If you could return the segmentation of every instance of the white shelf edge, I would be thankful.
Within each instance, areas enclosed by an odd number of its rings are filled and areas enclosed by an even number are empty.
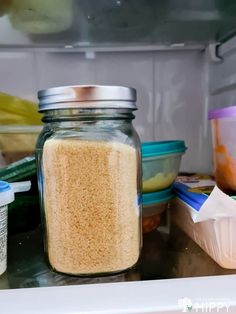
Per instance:
[[[235,289],[236,275],[230,275],[228,276],[200,277],[196,278],[145,281],[137,282],[100,284],[44,288],[37,288],[5,290],[0,291],[0,303],[1,313],[8,314],[32,314],[36,313],[53,314],[75,314],[79,313],[88,314],[115,314],[120,313],[124,314],[167,313],[171,314],[182,312],[178,300],[184,298],[188,298],[194,302],[197,300],[201,300],[206,303],[219,302],[226,302],[229,307],[229,312],[222,308],[219,313],[236,313],[236,296]],[[217,313],[217,311],[212,310],[211,313]],[[191,312],[195,312],[194,308]]]
[[[207,45],[201,44],[191,44],[177,43],[175,44],[158,45],[152,44],[154,45],[147,44],[139,45],[141,44],[127,45],[123,44],[119,45],[97,45],[90,46],[85,44],[85,45],[80,47],[76,45],[75,46],[71,45],[63,46],[59,47],[55,47],[25,46],[26,45],[20,46],[10,46],[12,45],[2,46],[0,44],[0,52],[42,52],[55,52],[70,53],[68,52],[74,53],[103,52],[127,52],[132,51],[136,52],[145,51],[167,51],[200,50],[205,50]]]

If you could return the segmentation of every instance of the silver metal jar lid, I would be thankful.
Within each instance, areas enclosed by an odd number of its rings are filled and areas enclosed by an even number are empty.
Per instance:
[[[88,85],[80,85],[76,86],[68,86],[51,88],[44,90],[38,92],[39,104],[39,112],[43,112],[49,110],[56,109],[81,108],[85,108],[89,109],[92,108],[96,109],[111,108],[116,108],[131,109],[136,110],[136,90],[132,88],[120,86],[110,86]]]

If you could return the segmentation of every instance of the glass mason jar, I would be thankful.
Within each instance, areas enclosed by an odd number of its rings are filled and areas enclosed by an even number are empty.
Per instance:
[[[132,124],[134,117],[133,112],[136,108],[136,91],[132,88],[113,86],[70,86],[53,88],[39,92],[39,112],[44,113],[43,120],[45,126],[38,140],[37,153],[38,180],[43,221],[45,250],[51,267],[58,272],[76,275],[93,275],[119,272],[134,267],[139,257],[141,246],[141,199],[140,195],[141,179],[140,169],[141,165],[139,138]]]

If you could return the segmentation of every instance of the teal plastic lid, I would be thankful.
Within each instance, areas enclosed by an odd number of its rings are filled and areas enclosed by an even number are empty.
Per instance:
[[[175,196],[173,192],[173,187],[160,191],[151,193],[143,193],[142,196],[143,201],[143,205],[150,205],[159,203],[166,202],[173,198]]]
[[[148,157],[165,155],[175,153],[183,153],[186,151],[187,147],[185,146],[185,142],[181,140],[176,140],[174,141],[170,141],[150,142],[146,142],[142,143],[141,147],[142,151],[142,157]]]

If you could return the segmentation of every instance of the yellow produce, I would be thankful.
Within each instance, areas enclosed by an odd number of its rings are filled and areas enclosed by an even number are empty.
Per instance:
[[[41,115],[38,113],[36,104],[27,100],[24,100],[20,98],[9,95],[4,93],[0,93],[0,125],[40,125],[42,124],[41,119]]]
[[[9,18],[12,25],[15,29],[28,33],[36,34],[40,34],[55,33],[67,30],[71,26],[73,17],[73,4],[72,0],[52,0],[54,1],[46,0],[12,0],[11,10],[10,11]]]
[[[35,150],[35,146],[37,139],[39,133],[41,128],[40,125],[42,124],[41,119],[41,115],[37,111],[37,107],[35,103],[2,93],[0,93],[0,167],[5,166],[5,165],[18,160],[33,153]]]
[[[162,173],[158,173],[154,176],[144,181],[143,182],[142,190],[144,193],[148,193],[153,192],[164,189],[170,186],[176,178],[177,174],[176,172],[165,173],[161,172]]]

